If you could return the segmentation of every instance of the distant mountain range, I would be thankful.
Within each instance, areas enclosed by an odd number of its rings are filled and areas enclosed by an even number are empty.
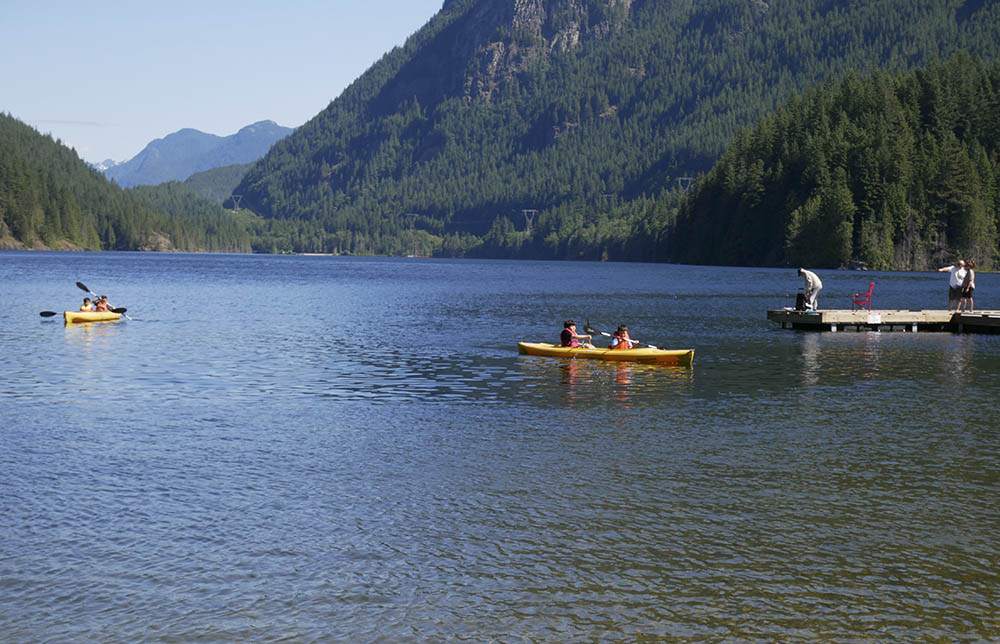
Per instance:
[[[270,141],[241,162],[218,148],[225,139],[186,129],[151,144],[136,159],[103,173],[87,167],[71,149],[0,113],[0,247],[122,250],[190,250],[622,260],[827,267],[858,259],[877,269],[921,269],[972,256],[987,270],[1000,258],[997,147],[1000,97],[1000,3],[988,0],[840,3],[833,0],[694,0],[683,2],[631,0],[444,0],[442,10],[400,47],[392,49],[323,110],[257,159]],[[178,148],[193,156],[215,157],[169,173],[152,172],[181,158]],[[143,179],[122,176],[130,163],[148,173]]]
[[[219,136],[205,133],[195,129],[186,128],[151,142],[137,155],[128,161],[116,164],[111,159],[93,166],[122,187],[133,187],[139,185],[154,185],[169,181],[183,181],[196,173],[224,166],[250,163],[264,156],[273,144],[292,132],[293,128],[283,127],[270,120],[263,120],[247,126],[230,136]]]
[[[76,151],[7,114],[0,113],[0,249],[129,250],[172,251],[249,252],[252,248],[247,224],[219,206],[197,198],[195,190],[177,181],[160,186],[122,189],[79,158]],[[202,180],[199,185],[231,184],[240,173],[238,168],[222,173],[217,181]],[[156,191],[149,195],[139,191]]]

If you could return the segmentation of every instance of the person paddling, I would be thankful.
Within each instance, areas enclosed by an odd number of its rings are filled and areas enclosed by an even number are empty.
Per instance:
[[[613,334],[611,340],[610,349],[617,350],[627,350],[633,348],[636,343],[630,339],[628,328],[626,325],[620,325]]]
[[[585,334],[577,334],[575,322],[567,319],[564,323],[564,328],[560,335],[561,342],[561,346],[566,347],[579,347],[592,349],[596,347],[590,342],[593,336]]]
[[[108,301],[107,296],[101,295],[97,301],[95,308],[96,311],[105,312],[110,311],[111,307]]]

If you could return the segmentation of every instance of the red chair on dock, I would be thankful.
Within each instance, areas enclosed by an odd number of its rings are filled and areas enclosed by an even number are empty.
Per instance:
[[[870,282],[867,293],[854,293],[852,296],[852,311],[867,309],[870,313],[871,309],[871,297],[874,285],[874,282]]]

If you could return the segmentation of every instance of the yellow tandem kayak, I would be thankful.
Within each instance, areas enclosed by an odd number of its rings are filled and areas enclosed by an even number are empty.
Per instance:
[[[565,347],[553,344],[543,343],[518,342],[518,350],[520,354],[551,357],[595,359],[610,361],[623,361],[653,364],[685,366],[690,367],[693,362],[694,350],[674,350],[643,348],[636,348],[625,350],[615,350],[599,348],[591,349],[579,347]]]
[[[111,311],[102,312],[92,311],[64,311],[65,324],[103,321],[108,321],[119,320],[122,314]]]

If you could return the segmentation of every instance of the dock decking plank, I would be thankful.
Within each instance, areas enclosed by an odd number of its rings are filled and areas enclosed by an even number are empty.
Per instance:
[[[797,311],[789,309],[767,310],[767,319],[779,323],[782,327],[802,330],[835,331],[843,330],[868,331],[879,330],[921,332],[992,333],[1000,332],[1000,311],[981,311],[974,313],[957,313],[944,310],[890,310],[856,311],[836,309],[813,311]]]

